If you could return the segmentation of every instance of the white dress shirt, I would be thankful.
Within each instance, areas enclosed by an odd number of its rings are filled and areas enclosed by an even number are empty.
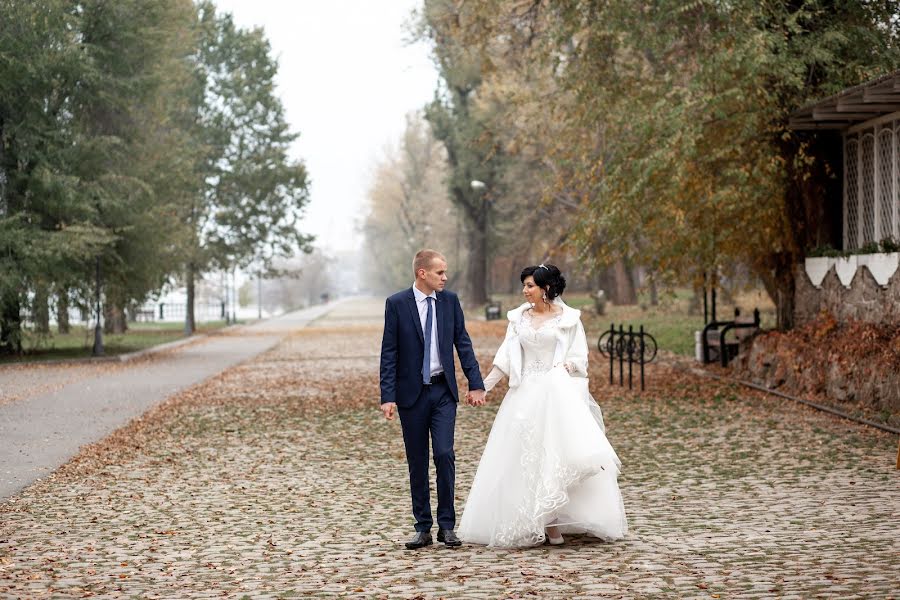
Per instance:
[[[427,315],[427,297],[432,298],[432,330],[430,354],[430,360],[431,376],[442,373],[443,371],[438,350],[438,333],[437,318],[436,293],[434,292],[427,296],[414,285],[412,285],[417,306],[424,339],[425,326]]]

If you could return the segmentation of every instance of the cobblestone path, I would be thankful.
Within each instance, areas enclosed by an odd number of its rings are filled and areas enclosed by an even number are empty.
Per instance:
[[[610,439],[624,463],[621,483],[632,529],[627,540],[611,544],[573,536],[564,546],[505,551],[469,546],[454,550],[436,546],[412,553],[401,548],[412,531],[402,442],[398,422],[386,423],[376,409],[380,302],[346,305],[254,360],[180,394],[81,454],[60,470],[0,506],[0,596],[150,598],[236,597],[468,598],[892,598],[900,581],[900,473],[894,469],[896,438],[788,404],[658,367],[649,373],[649,391],[639,396],[605,385],[601,362],[594,359],[592,390],[604,410]],[[485,408],[460,407],[457,429],[457,507],[460,512],[502,391],[496,389]],[[469,324],[485,368],[504,331],[503,323]]]

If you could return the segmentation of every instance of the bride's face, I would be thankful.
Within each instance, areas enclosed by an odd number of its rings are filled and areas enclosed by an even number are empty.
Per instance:
[[[532,276],[527,276],[523,283],[523,294],[527,302],[534,304],[542,301],[543,290],[536,284]]]

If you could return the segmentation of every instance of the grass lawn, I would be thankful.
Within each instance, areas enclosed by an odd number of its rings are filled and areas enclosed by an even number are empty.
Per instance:
[[[689,314],[689,306],[692,295],[691,290],[678,288],[672,294],[660,294],[658,306],[650,306],[649,297],[641,296],[638,305],[618,306],[607,303],[605,315],[597,315],[594,311],[594,302],[590,295],[585,293],[564,294],[564,300],[572,307],[584,310],[583,317],[589,344],[595,347],[599,336],[613,324],[618,328],[621,323],[627,331],[630,324],[636,330],[641,326],[656,339],[659,349],[690,356],[694,355],[694,331],[702,330],[704,324],[702,310],[696,315]],[[720,320],[730,318],[737,304],[743,314],[750,314],[755,307],[760,308],[762,328],[772,328],[775,324],[774,307],[765,292],[753,290],[735,296],[732,302],[717,302],[717,316]],[[503,315],[509,309],[520,305],[523,300],[520,295],[508,295],[494,294],[492,299],[501,302]],[[472,310],[472,315],[484,318],[484,306]]]
[[[39,335],[27,329],[23,342],[24,352],[23,356],[0,356],[0,364],[48,360],[55,360],[90,357],[93,345],[94,331],[83,326],[72,326],[70,333],[64,335],[54,332],[48,335]],[[127,333],[119,335],[103,334],[104,353],[109,356],[132,352],[184,338],[184,325],[179,322],[141,322],[130,323]],[[212,321],[198,324],[197,333],[205,333],[225,327],[225,321]]]

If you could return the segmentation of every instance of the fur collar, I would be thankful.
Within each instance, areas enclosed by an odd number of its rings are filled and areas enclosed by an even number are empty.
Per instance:
[[[553,302],[556,306],[560,306],[564,310],[559,323],[559,327],[566,328],[576,325],[580,318],[581,311],[573,308],[564,303],[561,298],[557,297]],[[516,308],[508,311],[507,316],[508,320],[513,323],[518,323],[520,320],[524,311],[531,307],[530,303],[526,302]]]

